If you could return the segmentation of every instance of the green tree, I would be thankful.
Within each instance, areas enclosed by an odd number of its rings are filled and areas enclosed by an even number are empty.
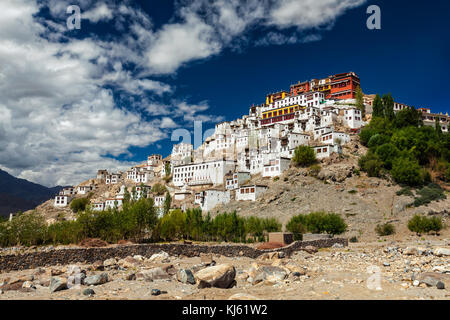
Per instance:
[[[379,94],[377,94],[373,102],[373,114],[372,112],[373,117],[384,117],[384,108],[382,100]]]
[[[397,183],[410,185],[411,186],[417,186],[423,184],[423,177],[421,174],[421,168],[419,165],[418,161],[405,158],[398,158],[393,161],[392,168],[391,172],[392,176]]]
[[[315,163],[316,161],[316,156],[313,148],[312,148],[308,146],[299,146],[294,150],[294,155],[292,160],[296,165],[306,167],[311,165]]]
[[[170,162],[166,162],[165,165],[165,176],[168,177],[171,175],[171,167]]]
[[[435,120],[435,126],[436,132],[438,136],[442,136],[442,129],[440,123],[439,117],[436,117]]]
[[[356,90],[356,104],[357,108],[361,111],[363,118],[365,115],[365,110],[364,99],[364,95],[361,88],[358,85],[358,87]]]
[[[164,203],[163,206],[164,214],[166,214],[170,211],[172,200],[170,193],[167,190],[165,197]]]
[[[305,215],[300,215],[295,216],[290,219],[286,226],[286,230],[292,232],[294,236],[294,240],[302,240],[303,234],[307,232],[306,225],[306,219]]]
[[[78,198],[71,201],[70,208],[74,213],[85,211],[86,210],[86,206],[89,204],[89,199],[87,198]]]
[[[391,93],[388,94],[383,96],[382,101],[383,102],[384,116],[390,120],[392,120],[395,118],[394,107],[394,100],[391,95]]]

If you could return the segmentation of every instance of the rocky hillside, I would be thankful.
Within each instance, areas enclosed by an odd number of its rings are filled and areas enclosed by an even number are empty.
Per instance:
[[[268,191],[261,196],[260,201],[253,202],[241,201],[233,201],[225,206],[221,206],[214,209],[214,214],[225,211],[230,212],[236,210],[239,215],[247,216],[254,215],[260,217],[275,217],[285,225],[293,215],[323,210],[342,214],[349,226],[346,236],[351,237],[355,236],[359,239],[372,240],[377,238],[374,228],[377,224],[391,222],[397,229],[396,237],[402,237],[411,235],[406,226],[409,219],[416,213],[425,214],[438,214],[448,220],[450,204],[450,198],[447,191],[447,199],[431,203],[427,206],[413,207],[408,207],[415,199],[410,196],[396,196],[401,187],[389,180],[368,177],[365,173],[359,173],[358,166],[358,159],[360,154],[367,152],[354,137],[354,141],[344,148],[344,156],[340,157],[336,156],[326,159],[320,163],[322,169],[315,178],[309,169],[291,167],[278,178],[273,179],[256,176],[249,183],[269,185]],[[448,228],[444,233],[449,233]]]

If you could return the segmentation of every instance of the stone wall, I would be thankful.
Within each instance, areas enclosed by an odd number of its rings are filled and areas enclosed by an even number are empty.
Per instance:
[[[298,251],[307,246],[313,246],[319,248],[330,247],[337,243],[348,246],[348,239],[333,238],[308,241],[298,241],[282,248],[270,250],[260,250],[244,245],[205,245],[183,244],[145,244],[120,246],[100,248],[81,248],[59,249],[43,252],[28,253],[20,255],[6,255],[0,257],[0,270],[5,271],[31,269],[39,267],[84,263],[89,264],[98,261],[103,261],[113,257],[124,258],[128,256],[141,255],[145,257],[149,257],[154,254],[164,251],[173,256],[183,255],[189,257],[198,256],[202,253],[211,253],[230,257],[242,255],[251,258],[256,258],[265,252],[282,251],[289,255],[294,251]]]

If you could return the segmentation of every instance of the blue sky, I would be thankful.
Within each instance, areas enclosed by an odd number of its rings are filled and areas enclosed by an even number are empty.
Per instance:
[[[292,83],[349,71],[359,74],[364,93],[392,93],[396,101],[419,107],[428,106],[437,112],[449,112],[446,90],[450,85],[450,80],[443,72],[449,70],[450,49],[447,20],[450,9],[449,1],[436,1],[431,5],[424,5],[423,1],[307,0],[250,0],[245,2],[216,0],[177,1],[161,0],[142,1],[44,0],[4,0],[0,8],[0,67],[0,89],[0,167],[17,176],[50,186],[58,184],[74,184],[94,175],[97,168],[124,169],[154,153],[170,154],[172,146],[171,135],[174,130],[182,128],[193,131],[193,120],[203,120],[203,131],[220,121],[236,119],[247,113],[250,104],[264,102],[266,93],[288,88]],[[65,23],[68,16],[66,9],[69,4],[80,5],[82,17],[80,30],[67,30]],[[368,30],[366,8],[374,4],[381,7],[381,30]]]

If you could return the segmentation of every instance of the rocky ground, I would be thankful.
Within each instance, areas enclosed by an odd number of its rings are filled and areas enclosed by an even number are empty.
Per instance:
[[[398,241],[363,243],[351,243],[349,247],[322,249],[311,247],[287,257],[277,253],[267,253],[255,259],[240,256],[230,257],[202,254],[198,257],[172,256],[162,252],[151,257],[134,256],[119,260],[114,258],[88,265],[57,266],[4,273],[0,273],[0,299],[147,299],[210,300],[243,299],[395,299],[431,299],[448,300],[450,296],[450,240],[437,237],[429,237],[424,240],[417,238],[413,241]]]

